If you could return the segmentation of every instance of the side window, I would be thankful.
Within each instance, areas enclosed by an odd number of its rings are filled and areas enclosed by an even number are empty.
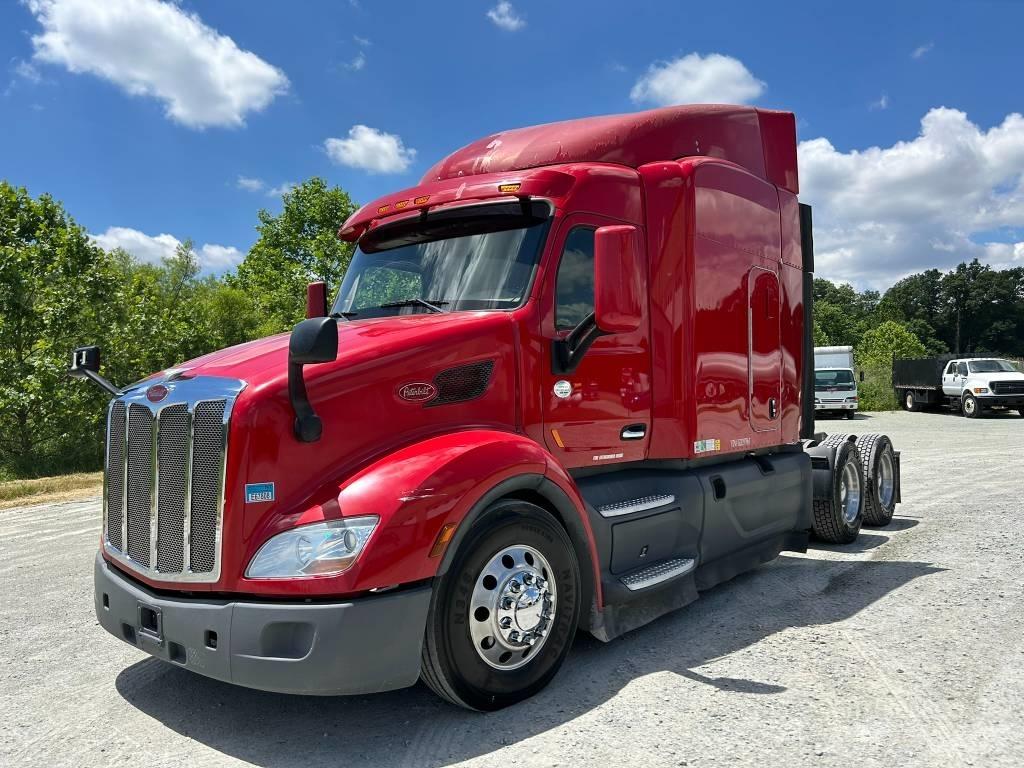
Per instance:
[[[962,377],[966,377],[968,374],[968,367],[966,363],[962,362],[957,364],[957,371]]]
[[[956,371],[956,362],[950,362],[947,368],[946,373],[948,375],[953,375]]]
[[[594,311],[594,230],[589,228],[575,228],[569,233],[564,245],[556,277],[555,327],[559,330],[574,329],[581,321]]]

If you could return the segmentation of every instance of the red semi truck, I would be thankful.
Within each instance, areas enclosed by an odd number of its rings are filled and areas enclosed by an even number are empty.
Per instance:
[[[95,612],[106,630],[156,657],[220,680],[272,691],[311,694],[352,694],[401,688],[422,679],[443,698],[470,708],[491,711],[528,697],[553,679],[580,628],[606,641],[693,601],[698,593],[789,550],[803,551],[812,533],[830,542],[851,542],[865,523],[886,524],[899,498],[899,458],[886,436],[815,435],[811,319],[812,250],[810,209],[799,204],[794,115],[786,112],[719,105],[686,106],[517,129],[486,137],[455,152],[428,170],[420,184],[363,206],[338,232],[357,248],[331,308],[322,284],[310,285],[306,320],[287,333],[209,354],[120,390],[99,376],[99,348],[75,349],[70,373],[98,382],[113,395],[108,416],[102,541],[95,565]]]

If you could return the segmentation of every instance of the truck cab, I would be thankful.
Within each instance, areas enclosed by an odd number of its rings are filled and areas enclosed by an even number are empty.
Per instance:
[[[864,443],[814,434],[810,301],[813,264],[810,209],[799,204],[793,113],[703,104],[504,131],[469,144],[431,167],[419,184],[363,206],[339,229],[357,248],[330,307],[322,284],[309,286],[306,319],[286,333],[184,362],[123,390],[101,379],[96,348],[76,350],[70,372],[105,386],[113,396],[108,417],[102,540],[95,567],[96,617],[109,632],[159,658],[238,685],[292,693],[347,694],[403,688],[421,679],[448,701],[474,709],[497,709],[528,697],[552,680],[580,629],[607,641],[696,599],[700,592],[791,549],[803,550],[811,532],[834,543],[854,540],[864,520],[887,523],[899,498],[899,456],[883,435]]]
[[[815,375],[815,412],[821,414],[837,414],[853,420],[859,402],[858,388],[854,370],[853,346],[824,346],[814,348]]]
[[[972,417],[983,416],[986,412],[1007,409],[1016,409],[1024,416],[1024,375],[1008,360],[990,357],[970,357],[950,360],[942,372],[942,390],[945,396],[960,407],[965,416]]]

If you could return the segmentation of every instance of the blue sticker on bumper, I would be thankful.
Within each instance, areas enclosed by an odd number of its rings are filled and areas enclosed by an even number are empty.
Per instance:
[[[257,503],[274,501],[275,497],[275,486],[273,482],[267,483],[254,483],[245,485],[245,503]]]

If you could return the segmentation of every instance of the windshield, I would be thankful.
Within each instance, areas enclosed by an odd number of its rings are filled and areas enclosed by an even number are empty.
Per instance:
[[[525,301],[539,257],[549,219],[517,216],[504,219],[491,215],[492,207],[486,220],[465,215],[456,221],[450,218],[424,222],[421,226],[403,224],[397,235],[389,236],[384,226],[373,240],[361,243],[350,263],[332,312],[352,319],[390,315],[443,311],[509,309],[518,307]],[[448,237],[437,237],[449,233],[458,234]],[[483,231],[466,234],[475,228]]]
[[[848,370],[817,370],[815,373],[815,390],[829,390],[833,389],[846,390],[851,390],[855,388],[855,384],[852,371]]]
[[[1008,361],[996,359],[981,360],[971,361],[968,363],[970,372],[975,373],[1010,372],[1016,372],[1016,369]]]

